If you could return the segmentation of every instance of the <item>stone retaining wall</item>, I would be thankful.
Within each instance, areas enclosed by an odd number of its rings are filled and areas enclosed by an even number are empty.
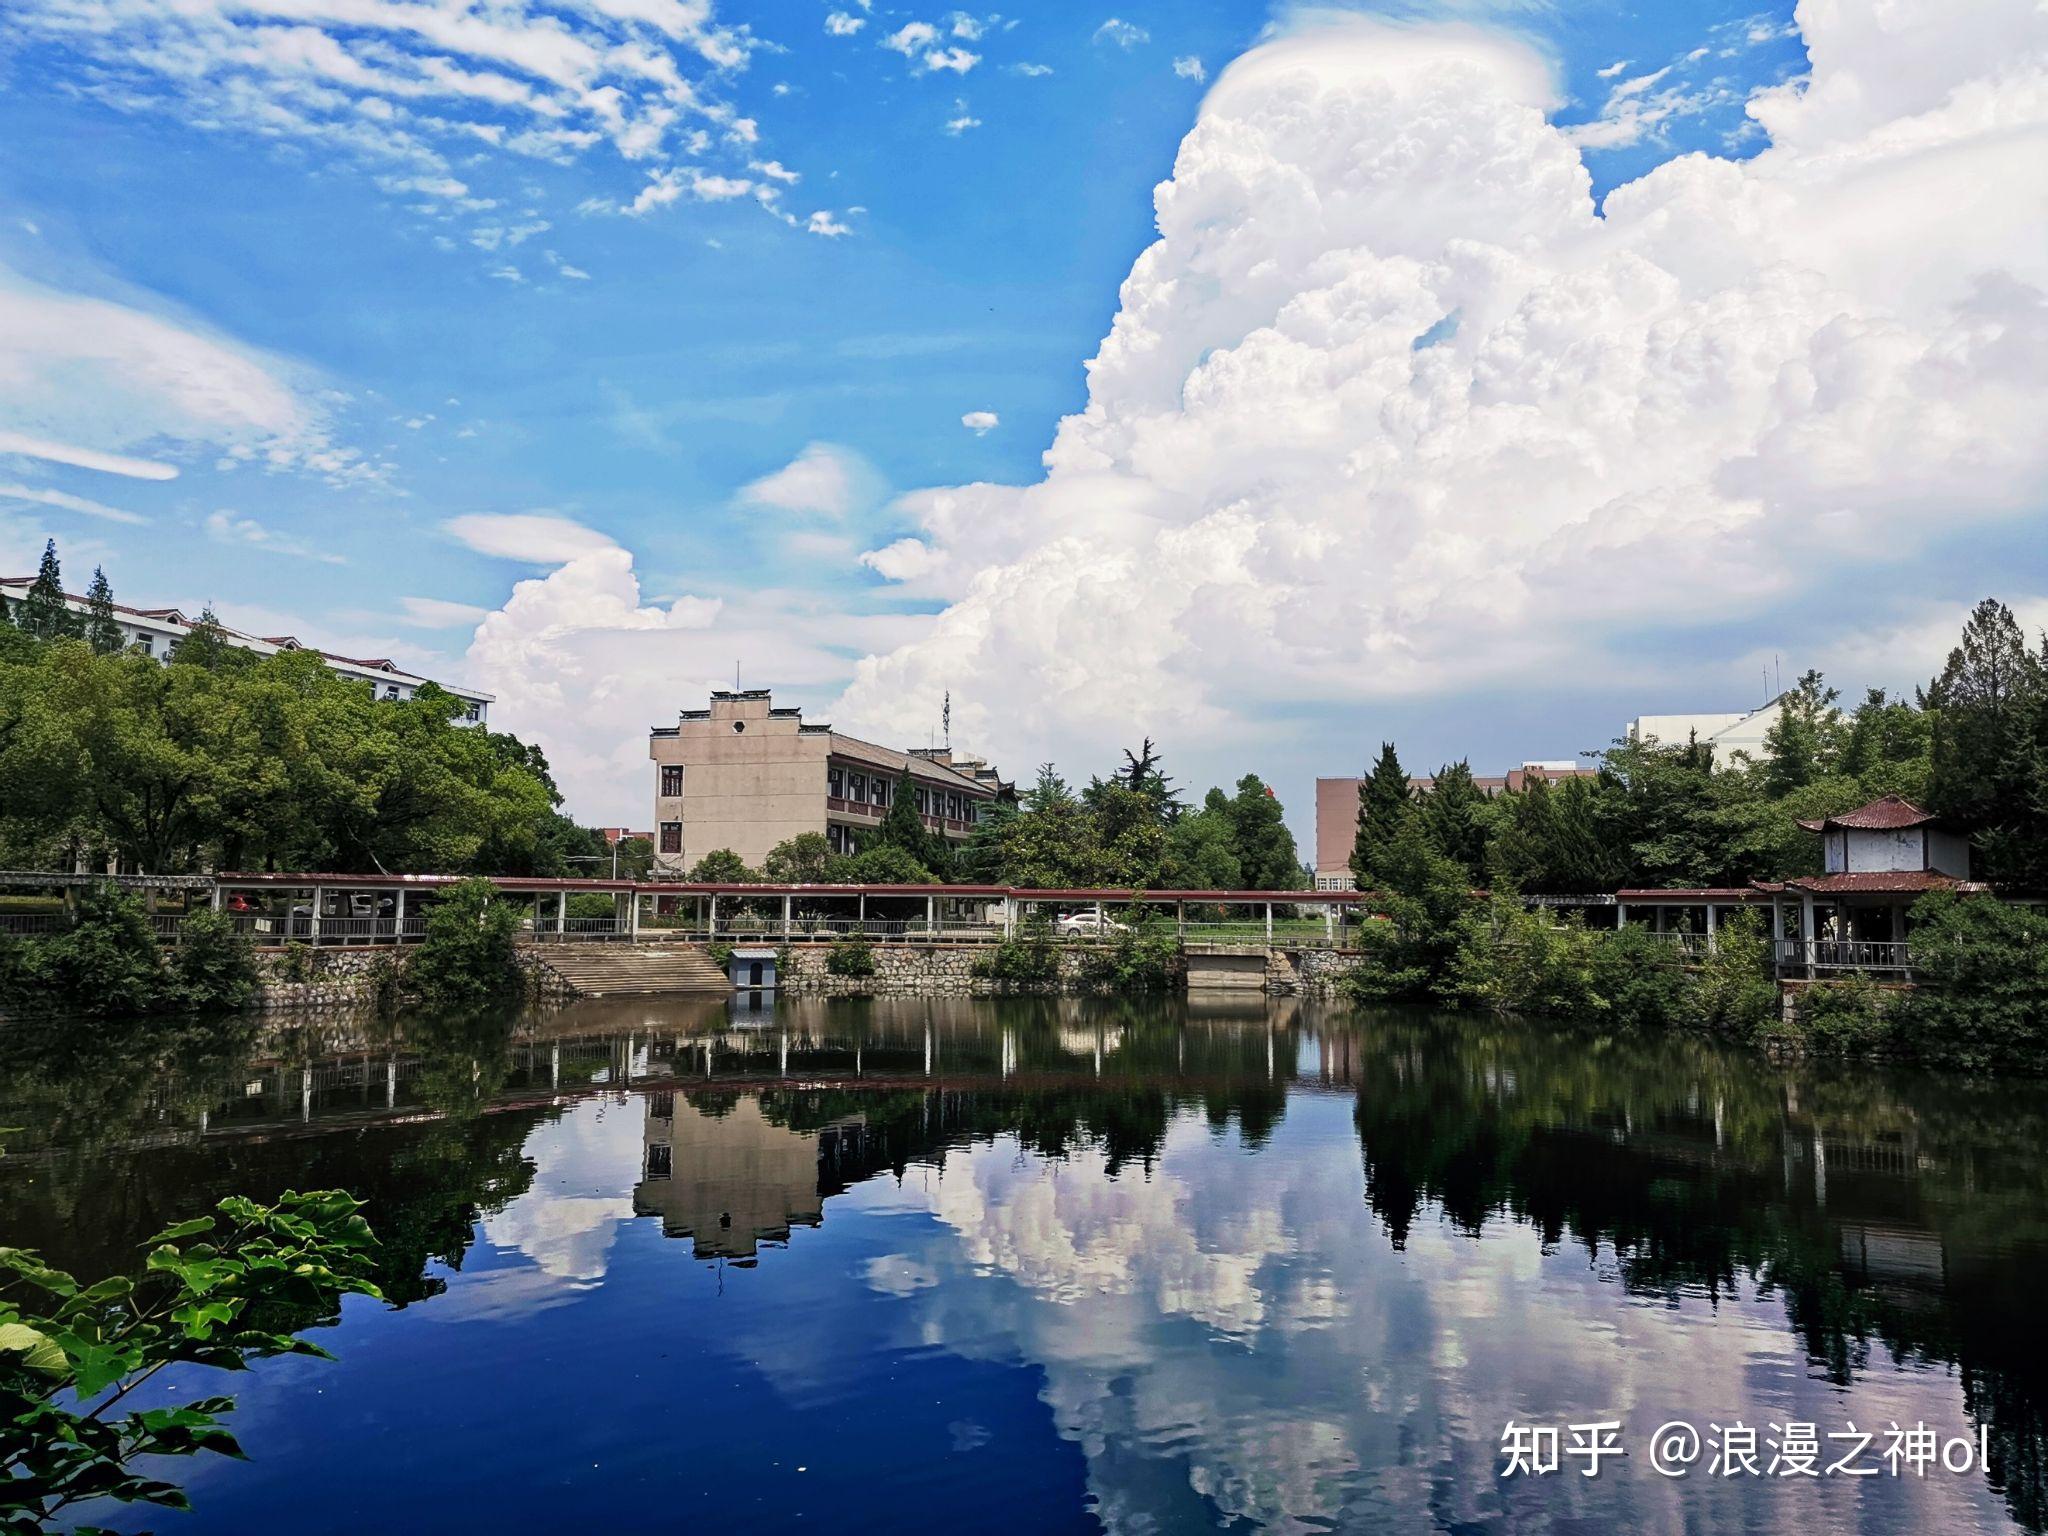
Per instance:
[[[1004,995],[1095,994],[1104,990],[1084,978],[1085,952],[1069,948],[1059,950],[1060,978],[1054,982],[1014,982],[973,975],[975,964],[992,956],[994,946],[981,944],[953,945],[878,945],[873,949],[877,970],[871,978],[834,975],[826,967],[830,944],[791,944],[779,950],[778,985],[789,992],[833,996],[910,995],[1000,996]],[[1169,972],[1171,991],[1185,985],[1185,960],[1177,956]]]
[[[319,947],[297,945],[274,949],[258,949],[252,954],[258,982],[253,1006],[260,1011],[358,1009],[375,1004],[383,997],[404,996],[414,948],[397,946]],[[536,950],[521,948],[517,956],[529,998],[562,1002],[576,995],[565,981],[543,965]]]

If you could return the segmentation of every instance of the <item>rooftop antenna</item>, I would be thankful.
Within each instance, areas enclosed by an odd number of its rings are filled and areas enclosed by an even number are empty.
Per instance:
[[[944,700],[942,710],[942,718],[945,748],[949,751],[951,746],[950,731],[950,693],[948,689],[944,695]]]

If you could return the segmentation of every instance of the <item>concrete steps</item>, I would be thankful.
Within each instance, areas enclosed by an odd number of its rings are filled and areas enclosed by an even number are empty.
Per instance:
[[[580,995],[593,997],[731,991],[731,981],[702,948],[669,942],[652,945],[609,943],[540,945],[534,948],[540,962]]]

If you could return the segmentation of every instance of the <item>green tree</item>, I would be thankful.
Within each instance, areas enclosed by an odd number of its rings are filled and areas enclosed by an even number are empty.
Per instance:
[[[861,850],[835,871],[845,882],[863,884],[900,884],[911,885],[935,883],[933,873],[909,851],[892,843],[879,842]]]
[[[1417,799],[1414,811],[1424,831],[1437,850],[1466,870],[1468,880],[1478,880],[1486,867],[1486,849],[1490,826],[1489,801],[1476,785],[1466,760],[1440,767],[1428,791]]]
[[[1248,888],[1236,851],[1237,832],[1228,797],[1218,788],[1210,789],[1200,810],[1179,817],[1167,831],[1162,884],[1167,888],[1236,890]]]
[[[764,858],[763,873],[768,881],[782,884],[822,883],[831,878],[831,872],[838,857],[833,851],[825,834],[807,831],[774,846]]]
[[[68,608],[62,585],[60,564],[55,541],[47,540],[36,577],[16,614],[16,623],[27,634],[46,641],[81,637],[85,631],[82,619]]]
[[[228,643],[222,626],[209,605],[203,609],[199,618],[172,646],[169,659],[176,664],[197,667],[212,671],[231,670],[254,662],[254,654]]]
[[[1972,1068],[2015,1065],[2038,1066],[2048,1048],[2048,912],[1982,897],[1935,891],[1917,900],[1912,911],[1911,952],[1918,982],[1906,1009],[1902,1029],[1907,1044],[1926,1058]]]
[[[1928,808],[1955,821],[1974,838],[1987,879],[2034,887],[2048,885],[2048,660],[2031,652],[2013,615],[2004,605],[1988,598],[1974,609],[1959,643],[1925,696],[1934,714]]]
[[[1503,796],[1497,807],[1497,831],[1488,851],[1488,882],[1535,894],[1581,894],[1614,890],[1627,871],[1602,836],[1598,780],[1578,775],[1553,785],[1543,775],[1530,775],[1519,792]]]
[[[1928,713],[1906,700],[1892,700],[1882,688],[1871,688],[1850,718],[1839,763],[1839,772],[1858,781],[1868,791],[1867,799],[1896,793],[1918,804],[1926,804],[1933,722]]]
[[[916,805],[916,782],[907,767],[897,780],[886,811],[873,839],[863,852],[876,845],[893,847],[927,870],[927,880],[931,867],[944,862],[946,857],[945,841],[942,835],[929,832]]]
[[[1762,786],[1767,795],[1778,798],[1835,772],[1844,742],[1844,725],[1835,704],[1840,692],[1826,685],[1820,671],[1810,669],[1778,700],[1780,715],[1766,731],[1761,764]]]
[[[1359,890],[1373,889],[1382,883],[1381,861],[1410,819],[1415,806],[1407,775],[1391,742],[1385,742],[1375,765],[1359,787],[1359,816],[1350,863]]]
[[[648,837],[629,837],[621,838],[616,848],[618,873],[623,878],[644,881],[650,878],[655,857],[654,842]]]
[[[180,1006],[198,1010],[237,1009],[247,1006],[255,994],[256,978],[249,942],[229,915],[205,907],[187,914],[180,925],[172,960],[173,985]]]
[[[1368,998],[1421,1000],[1456,990],[1453,962],[1461,944],[1464,921],[1472,906],[1471,886],[1464,870],[1436,849],[1416,818],[1410,817],[1375,859],[1380,891],[1385,901],[1383,920],[1368,921],[1361,930],[1362,966],[1352,979],[1352,991]]]
[[[516,906],[502,899],[490,881],[473,876],[443,890],[426,915],[424,939],[412,953],[408,976],[431,1008],[462,1010],[501,999],[517,991],[521,981],[515,948],[522,918]]]
[[[102,568],[96,567],[87,593],[87,612],[84,618],[83,637],[96,655],[110,655],[124,649],[124,640],[115,616],[111,588]]]
[[[79,890],[65,926],[59,933],[30,941],[11,966],[10,984],[17,998],[59,1002],[83,1012],[98,1015],[135,1015],[149,1012],[167,1003],[169,991],[160,944],[140,903],[108,884]]]
[[[759,883],[759,877],[732,849],[722,848],[707,852],[688,872],[687,879],[690,883],[713,884]]]
[[[1284,809],[1271,788],[1255,774],[1246,774],[1237,782],[1235,795],[1224,804],[1231,827],[1232,850],[1240,870],[1241,888],[1255,890],[1286,890],[1299,888],[1301,867],[1293,837],[1284,822]]]

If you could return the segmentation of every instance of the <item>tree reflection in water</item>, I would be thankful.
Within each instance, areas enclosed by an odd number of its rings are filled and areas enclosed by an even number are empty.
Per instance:
[[[793,1001],[752,1014],[717,1000],[579,1006],[542,1017],[469,1016],[258,1029],[242,1021],[137,1028],[70,1021],[0,1035],[0,1123],[25,1127],[0,1160],[0,1230],[84,1277],[128,1267],[139,1239],[234,1192],[268,1200],[287,1187],[342,1186],[359,1194],[384,1245],[377,1282],[401,1306],[439,1295],[477,1237],[478,1224],[534,1185],[529,1138],[582,1096],[641,1094],[648,1125],[633,1206],[710,1256],[736,1257],[818,1219],[844,1190],[1003,1139],[1043,1160],[1099,1159],[1106,1178],[1150,1176],[1176,1127],[1193,1124],[1257,1150],[1286,1120],[1290,1092],[1349,1093],[1369,1208],[1397,1250],[1431,1225],[1474,1237],[1505,1222],[1533,1230],[1548,1249],[1581,1244],[1631,1295],[1676,1300],[1776,1296],[1814,1371],[1848,1385],[1886,1359],[1954,1367],[1967,1412],[1989,1426],[1994,1481],[2021,1522],[2039,1531],[2048,1517],[2048,1333],[2033,1325],[2031,1285],[2048,1248],[2048,1163],[2035,1091],[1864,1069],[1780,1067],[1697,1040],[1569,1034],[1484,1020],[1270,1005],[1069,999]],[[803,1140],[780,1174],[800,1189],[685,1192],[687,1158],[766,1127]]]

